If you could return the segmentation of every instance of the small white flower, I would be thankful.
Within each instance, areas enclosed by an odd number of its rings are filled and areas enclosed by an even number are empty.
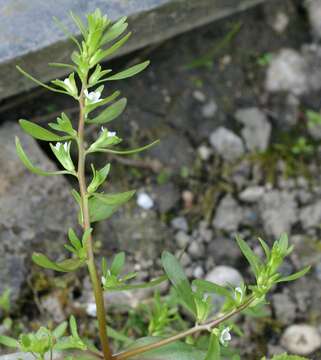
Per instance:
[[[69,78],[65,78],[67,79],[63,79],[65,80],[63,81],[65,85],[69,88],[73,87],[72,86],[71,82]]]
[[[234,291],[235,291],[234,298],[236,299],[240,299],[241,302],[243,299],[243,291],[241,287],[236,287]]]
[[[101,280],[103,285],[105,285],[106,281],[106,279],[103,275],[101,278]]]
[[[232,338],[230,332],[230,327],[226,327],[221,333],[220,338],[220,343],[224,346],[226,346],[229,341],[231,341]]]
[[[108,131],[108,137],[115,137],[116,136],[116,132],[114,131]]]
[[[152,198],[146,193],[140,193],[138,196],[137,201],[137,205],[146,210],[147,210],[151,209],[154,205],[154,202]]]
[[[66,144],[65,142],[63,146],[65,151],[68,152],[68,147],[69,143],[66,142]]]
[[[57,142],[55,145],[55,147],[58,151],[59,150],[62,144],[61,142]]]
[[[84,93],[86,97],[89,101],[89,102],[93,104],[98,102],[102,99],[100,99],[101,95],[101,92],[97,91],[95,91],[88,93],[88,91],[89,90],[85,89]]]
[[[105,126],[101,126],[101,131],[103,134],[103,132],[107,130],[103,127]]]

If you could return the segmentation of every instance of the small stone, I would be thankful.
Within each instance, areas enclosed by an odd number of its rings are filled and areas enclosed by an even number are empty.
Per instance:
[[[205,248],[203,244],[198,242],[199,241],[193,241],[189,247],[188,249],[188,253],[190,254],[192,258],[197,259],[203,257],[205,253]]]
[[[153,191],[157,205],[158,208],[161,213],[165,213],[169,211],[175,207],[180,199],[180,194],[179,189],[172,183],[171,182],[164,184],[155,186],[154,190]]]
[[[271,132],[271,125],[267,119],[266,115],[262,111],[257,108],[247,108],[238,110],[235,115],[236,119],[244,126],[241,132],[246,144],[248,151],[264,151],[268,148]]]
[[[202,267],[201,266],[197,266],[193,271],[193,277],[198,278],[202,278],[204,275],[204,271]]]
[[[198,149],[198,153],[201,159],[201,160],[206,161],[210,158],[213,152],[212,153],[212,149],[205,145],[201,145]]]
[[[321,39],[321,25],[320,21],[321,15],[321,4],[319,0],[309,0],[305,2],[308,13],[309,19],[313,34],[316,38],[317,39]]]
[[[194,199],[194,195],[191,191],[187,190],[186,190],[182,192],[182,197],[184,204],[184,208],[189,209],[193,207]]]
[[[185,252],[184,252],[182,256],[180,252],[179,251],[176,255],[177,257],[181,256],[180,261],[181,265],[184,267],[189,266],[187,265],[191,264],[191,259],[189,255]]]
[[[171,225],[174,229],[179,230],[183,230],[181,231],[187,232],[188,230],[188,225],[187,221],[185,217],[176,217],[171,221]]]
[[[183,231],[181,230],[175,235],[175,239],[178,246],[179,247],[184,249],[191,241],[191,240],[190,236]]]
[[[65,320],[66,316],[65,316],[61,302],[59,298],[59,295],[54,293],[47,296],[41,300],[41,304],[42,306],[50,315],[53,321],[57,322],[55,323],[60,323]]]
[[[206,280],[217,284],[223,286],[231,285],[236,287],[240,285],[244,281],[242,276],[239,271],[234,268],[229,266],[221,265],[222,266],[217,266],[211,271],[207,274],[205,278]]]
[[[308,80],[307,76],[308,68],[306,61],[298,52],[292,49],[282,49],[279,53],[274,56],[268,68],[265,85],[267,92],[277,92],[286,91],[294,94],[295,95],[301,95],[307,92],[308,88]]]
[[[213,226],[215,229],[224,230],[228,232],[235,231],[237,230],[242,220],[242,209],[230,194],[228,194],[222,199],[217,208],[213,222]]]
[[[213,147],[216,151],[224,160],[229,161],[234,161],[243,156],[245,151],[244,150],[244,146],[241,138],[231,131],[223,127],[220,127],[214,131],[210,136],[210,142]]]
[[[217,104],[212,100],[210,101],[202,107],[202,113],[203,117],[207,118],[211,118],[216,114],[217,108]]]
[[[272,190],[267,192],[263,195],[262,199],[259,204],[260,211],[264,226],[265,231],[267,235],[271,235],[275,238],[279,238],[282,233],[290,233],[291,227],[298,219],[298,205],[295,199],[295,194],[285,191]]]
[[[296,308],[295,304],[291,299],[287,293],[278,293],[280,294],[276,294],[272,295],[272,301],[276,317],[278,321],[282,322],[282,324],[287,325],[292,324],[296,317]]]
[[[207,243],[211,242],[211,241],[213,238],[213,231],[210,229],[204,229],[200,228],[199,231],[200,238]]]
[[[137,199],[137,205],[143,209],[146,210],[152,209],[154,205],[154,201],[153,200],[147,193],[143,192],[144,193],[139,193]]]
[[[299,214],[301,224],[304,229],[306,230],[310,228],[316,228],[320,226],[321,222],[321,200],[320,200],[315,203],[314,204],[303,207],[300,211],[300,216]]]
[[[289,17],[283,12],[278,12],[272,25],[274,30],[279,33],[283,33],[286,29],[289,23]]]
[[[88,316],[95,318],[97,314],[97,312],[96,303],[92,302],[93,303],[88,303],[86,307],[86,312]]]
[[[193,93],[193,97],[198,101],[203,103],[204,101],[205,103],[206,98],[205,94],[199,90],[195,90]]]
[[[260,186],[253,186],[247,188],[243,191],[240,193],[239,197],[242,201],[250,203],[255,203],[259,201],[262,197],[264,195],[265,191],[264,187]]]
[[[287,328],[282,336],[281,341],[281,345],[288,351],[294,354],[299,355],[305,356],[311,354],[321,347],[321,336],[316,328],[306,324],[299,324],[297,325],[292,325]]]

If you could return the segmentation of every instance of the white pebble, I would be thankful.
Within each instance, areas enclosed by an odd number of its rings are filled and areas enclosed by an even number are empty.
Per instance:
[[[153,208],[154,204],[154,202],[152,198],[146,193],[139,193],[137,199],[137,205],[142,208],[146,210]]]

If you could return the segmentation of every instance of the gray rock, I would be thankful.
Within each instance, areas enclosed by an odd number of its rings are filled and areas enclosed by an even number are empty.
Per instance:
[[[271,125],[267,119],[266,115],[262,111],[257,108],[247,108],[238,110],[235,114],[236,119],[244,126],[241,132],[247,148],[250,151],[264,151],[268,148],[271,132]]]
[[[301,222],[302,227],[306,230],[310,228],[319,228],[321,224],[321,200],[320,200],[315,203],[311,205],[306,206],[301,209],[299,217]]]
[[[236,242],[228,237],[219,237],[214,239],[210,242],[207,250],[207,254],[210,259],[214,259],[214,263],[222,263],[227,265],[232,266],[240,259],[241,254]]]
[[[321,4],[319,0],[306,0],[305,3],[308,13],[309,19],[313,34],[314,35],[316,39],[321,39],[321,26],[320,22],[321,14]]]
[[[294,194],[286,191],[271,190],[271,191],[265,193],[259,205],[262,221],[263,219],[264,229],[267,234],[274,237],[274,238],[278,238],[283,232],[290,233],[291,227],[298,219],[298,206]]]
[[[220,202],[216,211],[214,219],[212,224],[215,229],[227,231],[228,232],[237,230],[242,220],[242,209],[230,194],[228,194]]]
[[[178,246],[180,248],[184,249],[191,241],[191,237],[183,231],[181,230],[175,235],[175,239]]]
[[[156,199],[156,202],[160,211],[160,212],[165,213],[169,211],[175,207],[180,198],[180,193],[178,188],[172,183],[165,183],[167,184],[160,185],[154,188],[153,191],[155,195]]]
[[[262,197],[264,195],[265,191],[264,187],[260,186],[251,186],[253,187],[249,187],[242,191],[239,196],[240,200],[250,203],[255,203],[259,201]]]
[[[281,340],[281,345],[288,351],[294,354],[306,356],[311,354],[315,351],[321,347],[321,338],[320,334],[316,328],[306,324],[300,324],[296,325],[292,325],[287,328],[283,334]]]
[[[116,249],[119,251],[124,250],[134,255],[138,259],[144,258],[155,259],[163,249],[170,245],[172,237],[169,230],[165,224],[160,221],[155,211],[152,210],[146,211],[139,210],[135,205],[132,209],[129,205],[124,207],[115,214],[107,221],[98,223],[95,232],[96,239],[101,242],[103,247],[107,250],[112,251]]]
[[[179,230],[183,230],[181,231],[187,232],[188,230],[188,223],[185,217],[176,217],[171,221],[171,225],[174,229]]]
[[[68,62],[74,46],[67,38],[62,31],[58,31],[55,22],[51,20],[55,15],[70,29],[73,34],[77,35],[76,28],[72,23],[68,15],[71,10],[82,17],[86,14],[99,8],[114,20],[128,15],[131,27],[135,32],[135,41],[129,41],[119,54],[123,54],[164,40],[191,29],[229,15],[265,1],[266,0],[231,0],[227,3],[217,3],[210,0],[185,0],[181,1],[173,0],[114,0],[110,1],[94,0],[90,1],[72,0],[57,1],[53,7],[51,3],[40,0],[31,0],[27,2],[19,0],[0,0],[0,21],[1,25],[0,40],[0,71],[2,75],[0,79],[0,98],[9,96],[30,89],[34,84],[21,76],[15,69],[17,62],[42,81],[46,81],[66,74],[66,69],[60,68],[48,67],[47,63],[55,61]]]
[[[282,292],[284,293],[279,293],[272,295],[272,301],[275,313],[277,320],[281,322],[282,324],[287,325],[292,324],[296,317],[296,306],[295,304],[290,297],[286,292]]]
[[[211,100],[203,106],[201,110],[203,117],[208,118],[213,118],[216,113],[218,107],[214,100]]]
[[[211,271],[206,275],[205,279],[209,281],[213,282],[219,285],[224,286],[231,285],[235,287],[239,286],[243,281],[244,281],[242,276],[239,272],[239,271],[232,267],[228,266],[220,265],[222,266],[217,266]]]
[[[13,298],[17,299],[30,269],[30,255],[35,250],[43,252],[55,260],[62,253],[68,227],[76,228],[78,224],[77,217],[77,207],[70,195],[71,188],[65,178],[61,176],[48,177],[44,178],[30,173],[22,164],[17,156],[13,136],[18,135],[27,154],[34,163],[41,168],[55,171],[55,167],[42,152],[34,140],[22,133],[19,127],[14,124],[7,123],[0,127],[0,234],[0,294],[7,286],[12,289]]]
[[[308,88],[308,79],[307,75],[308,69],[307,63],[302,55],[293,49],[283,49],[277,54],[275,54],[271,62],[267,71],[267,75],[265,85],[267,92],[275,92],[286,91],[297,95],[301,95],[307,92]]]
[[[241,138],[231,131],[223,127],[220,127],[214,131],[210,136],[210,142],[213,147],[220,156],[227,161],[234,161],[243,156],[244,154],[244,146]]]
[[[190,255],[192,258],[197,259],[203,257],[205,253],[205,248],[203,244],[195,240],[194,239],[188,249],[189,256]]]
[[[166,166],[170,168],[175,172],[179,173],[182,167],[191,167],[193,163],[195,156],[194,150],[189,141],[185,136],[172,132],[161,139],[162,146],[156,146],[150,149],[148,153],[148,157],[154,157]],[[185,151],[181,151],[182,148]]]

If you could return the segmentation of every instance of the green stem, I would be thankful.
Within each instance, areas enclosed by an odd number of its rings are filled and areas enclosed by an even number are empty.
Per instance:
[[[197,325],[192,328],[180,333],[165,339],[158,341],[154,343],[143,346],[129,350],[116,354],[111,358],[114,360],[123,360],[128,359],[146,352],[157,349],[164,346],[182,339],[192,335],[199,332],[205,331],[209,331],[229,319],[233,316],[239,313],[245,309],[255,300],[253,296],[246,301],[241,305],[228,313],[217,318],[204,324]]]
[[[99,331],[99,335],[102,348],[103,354],[105,360],[112,360],[112,355],[107,334],[107,329],[106,314],[102,288],[95,262],[93,248],[93,239],[91,234],[87,242],[87,263],[95,298]],[[85,231],[91,228],[89,213],[88,198],[85,174],[85,165],[86,155],[84,141],[84,129],[85,125],[84,108],[84,91],[87,84],[83,84],[79,99],[79,106],[80,110],[79,115],[78,138],[78,178],[81,200],[83,219],[83,229]]]

